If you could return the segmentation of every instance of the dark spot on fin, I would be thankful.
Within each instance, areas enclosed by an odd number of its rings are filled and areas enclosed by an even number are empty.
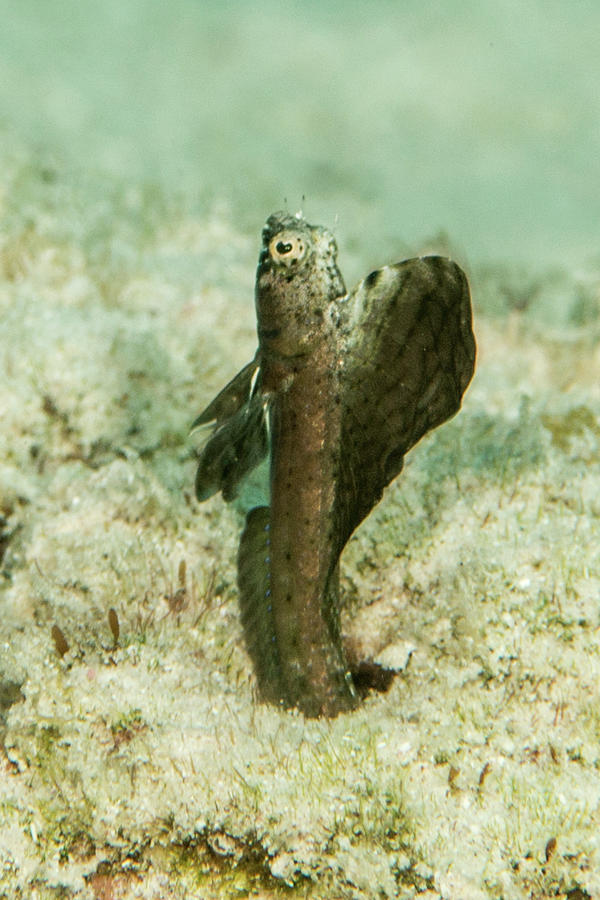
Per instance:
[[[262,506],[253,509],[248,513],[238,552],[238,583],[241,618],[247,648],[254,665],[261,697],[266,701],[277,703],[283,698],[283,687],[281,680],[281,670],[275,632],[270,596],[270,507]]]
[[[378,281],[380,277],[381,273],[381,269],[372,271],[365,279],[364,282],[366,287],[370,289],[374,287]]]

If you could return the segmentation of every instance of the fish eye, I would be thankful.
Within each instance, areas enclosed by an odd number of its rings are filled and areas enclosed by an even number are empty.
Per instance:
[[[269,245],[269,253],[274,262],[281,263],[287,266],[293,265],[301,259],[305,254],[305,242],[299,237],[292,234],[280,234],[273,238]]]

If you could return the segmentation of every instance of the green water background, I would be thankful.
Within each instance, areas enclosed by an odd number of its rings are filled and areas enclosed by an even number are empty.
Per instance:
[[[201,2],[197,0],[21,0],[17,3],[0,0],[0,126],[73,172],[100,171],[124,183],[146,181],[177,197],[197,216],[216,202],[227,203],[245,231],[255,234],[270,211],[284,207],[303,210],[308,219],[335,227],[356,271],[411,251],[432,236],[447,232],[457,254],[469,263],[489,259],[521,260],[539,265],[575,265],[598,254],[598,189],[600,185],[600,5],[594,0],[483,0],[378,2]]]

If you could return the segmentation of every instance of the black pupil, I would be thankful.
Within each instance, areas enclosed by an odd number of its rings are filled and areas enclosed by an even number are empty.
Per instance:
[[[279,255],[284,255],[290,252],[293,248],[292,242],[291,243],[281,241],[276,244],[276,249]]]

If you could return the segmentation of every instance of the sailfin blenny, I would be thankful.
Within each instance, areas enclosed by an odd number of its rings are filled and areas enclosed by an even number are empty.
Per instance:
[[[358,696],[344,653],[339,622],[339,557],[350,535],[379,500],[386,485],[401,472],[405,453],[427,432],[456,413],[474,370],[475,344],[471,324],[471,306],[467,277],[453,261],[435,256],[412,259],[374,271],[347,295],[337,264],[335,239],[327,230],[281,212],[270,217],[265,225],[256,281],[256,305],[259,346],[255,359],[240,372],[196,420],[196,426],[215,421],[215,429],[200,456],[195,488],[200,501],[221,490],[226,500],[234,497],[243,478],[270,452],[270,502],[249,512],[238,553],[238,579],[243,627],[263,699],[297,707],[308,716],[335,715],[358,704]]]

